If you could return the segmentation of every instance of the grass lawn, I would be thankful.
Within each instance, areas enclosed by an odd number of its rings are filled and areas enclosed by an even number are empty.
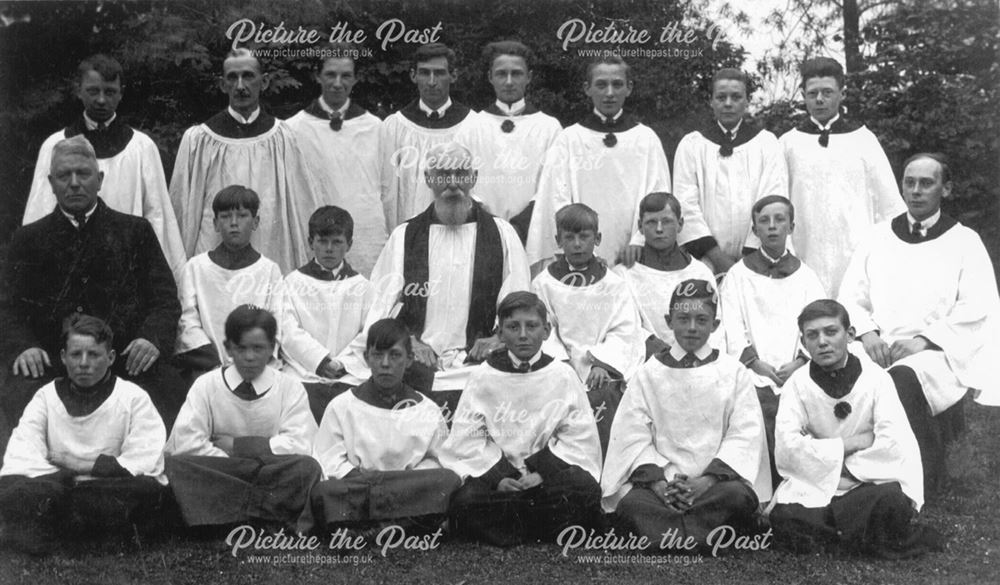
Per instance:
[[[1000,421],[1000,409],[980,407],[969,401],[967,408],[970,434],[951,454],[951,480],[949,493],[925,506],[920,519],[948,535],[947,551],[908,561],[885,561],[858,557],[838,558],[825,554],[798,556],[778,551],[744,552],[721,557],[651,557],[659,566],[632,561],[621,564],[586,564],[579,551],[564,557],[556,545],[535,545],[503,550],[481,545],[446,541],[435,551],[389,550],[384,557],[374,546],[352,554],[329,554],[321,547],[312,554],[342,561],[339,565],[308,563],[303,553],[262,552],[263,563],[251,560],[253,550],[244,550],[233,556],[222,535],[196,538],[171,534],[145,538],[71,542],[51,556],[39,559],[4,550],[0,552],[0,583],[36,585],[55,583],[76,585],[134,583],[149,585],[171,584],[318,583],[432,583],[437,584],[522,582],[574,584],[588,582],[627,583],[713,584],[717,583],[844,584],[996,583],[1000,577]]]

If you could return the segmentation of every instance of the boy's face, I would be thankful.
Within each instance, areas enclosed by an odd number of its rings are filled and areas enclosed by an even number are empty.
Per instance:
[[[731,79],[723,79],[714,83],[710,104],[714,114],[715,119],[725,127],[731,129],[742,119],[746,111],[748,104],[745,85],[740,81]]]
[[[928,158],[921,158],[911,162],[904,170],[901,191],[909,212],[917,221],[925,221],[940,209],[942,199],[950,196],[952,184],[943,182],[940,164],[935,160]]]
[[[446,103],[450,94],[450,85],[457,79],[457,75],[450,67],[446,57],[442,56],[417,63],[415,68],[410,71],[411,82],[416,83],[421,100],[432,109],[437,109]]]
[[[802,343],[815,363],[825,369],[833,369],[840,365],[846,356],[848,346],[855,338],[854,327],[844,328],[839,318],[833,317],[823,317],[805,322],[802,327],[801,338]]]
[[[585,93],[592,101],[593,105],[603,116],[610,117],[616,115],[623,107],[627,97],[631,94],[633,87],[632,82],[627,80],[624,66],[612,64],[599,64],[594,67],[588,81],[585,85]]]
[[[114,350],[109,348],[106,344],[98,343],[93,336],[71,333],[68,337],[65,348],[61,352],[60,356],[69,376],[73,383],[82,388],[88,388],[101,381],[115,360],[116,355]]]
[[[249,244],[253,232],[259,226],[259,217],[254,215],[251,210],[242,207],[234,209],[224,210],[216,214],[213,222],[216,231],[221,235],[222,241],[228,248],[242,248]]]
[[[565,230],[559,229],[556,238],[557,246],[563,250],[567,261],[574,266],[582,266],[588,263],[594,255],[594,251],[601,241],[601,234],[591,229],[587,229],[576,232],[570,232]]]
[[[511,55],[499,55],[493,61],[489,74],[489,80],[494,89],[497,99],[508,104],[512,104],[524,98],[527,86],[531,80],[531,74],[523,57]]]
[[[679,345],[685,352],[695,352],[707,343],[710,336],[719,325],[715,309],[711,303],[701,298],[679,300],[673,304],[667,320],[668,326],[672,330]]]
[[[234,344],[227,339],[224,346],[231,357],[237,370],[243,379],[249,381],[254,379],[262,374],[274,351],[274,345],[268,337],[265,331],[259,326],[245,331],[242,335],[238,344]]]
[[[93,70],[84,73],[80,79],[77,95],[83,104],[86,114],[93,120],[97,122],[105,122],[114,115],[122,97],[121,79],[106,81],[101,74]]]
[[[372,373],[372,380],[377,387],[388,390],[397,388],[402,382],[405,371],[413,362],[412,356],[406,351],[405,341],[401,340],[388,349],[382,350],[371,347],[367,348],[364,353],[367,363]]]
[[[791,220],[788,206],[783,203],[777,202],[765,206],[756,214],[752,227],[754,234],[758,236],[766,250],[773,257],[776,253],[783,255],[788,236],[793,230],[794,224]]]
[[[834,77],[815,77],[806,80],[802,91],[808,113],[820,123],[825,124],[839,112],[839,107],[843,97],[843,91]]]
[[[677,218],[668,204],[663,210],[655,212],[646,212],[642,214],[640,228],[645,239],[646,245],[655,250],[668,250],[676,244],[678,234],[683,224],[682,218]]]
[[[334,270],[341,264],[346,254],[351,249],[351,242],[342,234],[337,235],[317,235],[310,239],[310,246],[316,260],[322,267],[328,270]]]
[[[331,58],[324,61],[322,68],[316,77],[321,86],[324,101],[335,110],[341,108],[349,97],[356,82],[354,61],[349,58]]]
[[[552,327],[547,321],[543,320],[537,311],[529,309],[517,309],[501,323],[500,332],[500,339],[509,351],[520,360],[525,361],[534,356],[541,348],[542,344],[548,337]]]

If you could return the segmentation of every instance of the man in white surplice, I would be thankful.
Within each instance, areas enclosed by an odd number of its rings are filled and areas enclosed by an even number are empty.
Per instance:
[[[866,352],[878,365],[889,369],[921,450],[927,490],[935,492],[945,477],[945,444],[965,429],[961,401],[970,387],[979,391],[978,402],[997,405],[1000,392],[995,361],[1000,352],[1000,303],[992,264],[979,235],[941,211],[941,200],[950,196],[952,187],[948,162],[941,154],[916,154],[905,163],[901,189],[908,211],[876,226],[868,238],[859,245],[846,271],[838,300],[847,307]]]
[[[184,133],[178,151],[170,186],[170,196],[179,224],[184,247],[188,257],[213,249],[221,242],[213,224],[212,198],[224,187],[235,184],[250,188],[259,194],[261,202],[259,214],[263,219],[251,242],[261,254],[277,263],[283,273],[288,273],[308,261],[306,221],[310,214],[326,200],[335,198],[334,185],[327,184],[320,189],[309,168],[293,134],[286,124],[260,109],[259,97],[268,82],[259,62],[248,49],[241,48],[233,50],[223,63],[222,89],[229,95],[229,106],[202,124],[191,127]]]
[[[432,398],[454,409],[471,370],[502,344],[494,333],[497,302],[511,292],[528,290],[529,274],[524,251],[515,231],[507,221],[491,215],[470,197],[477,178],[468,149],[454,142],[434,146],[425,159],[425,181],[434,194],[434,201],[421,213],[393,230],[372,274],[375,299],[369,313],[366,328],[379,319],[394,316],[402,320],[413,331],[414,366],[434,370]]]
[[[296,138],[314,174],[322,184],[333,186],[334,195],[330,203],[347,211],[354,220],[354,237],[348,259],[355,270],[367,278],[387,238],[385,220],[380,193],[379,136],[381,121],[350,98],[352,90],[358,79],[351,46],[338,45],[330,48],[331,55],[318,62],[316,77],[323,94],[286,122]],[[303,210],[307,215],[315,210]]]

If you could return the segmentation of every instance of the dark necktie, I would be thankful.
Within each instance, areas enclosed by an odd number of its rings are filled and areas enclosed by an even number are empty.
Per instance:
[[[329,114],[330,121],[329,123],[331,128],[335,131],[340,131],[343,124],[343,120],[340,112],[333,112]]]
[[[257,396],[252,384],[248,381],[244,380],[234,389],[234,393],[241,398],[248,400],[254,400]]]
[[[429,120],[435,121],[440,119],[443,116],[436,111],[431,111],[427,116]]]
[[[923,235],[921,231],[922,225],[921,227],[921,222],[917,221],[913,224],[911,231],[911,235],[916,239],[922,239]]]
[[[727,130],[725,134],[725,140],[720,147],[719,154],[724,157],[727,157],[732,155],[734,151],[733,149],[732,142],[734,140],[735,136],[731,130]]]
[[[819,137],[819,143],[821,147],[828,147],[829,141],[830,129],[821,129]]]
[[[530,371],[531,365],[528,361],[523,361],[515,366],[516,371],[521,373],[525,373]]]
[[[87,222],[87,216],[85,212],[78,212],[73,214],[73,217],[77,224],[77,229],[82,231]]]

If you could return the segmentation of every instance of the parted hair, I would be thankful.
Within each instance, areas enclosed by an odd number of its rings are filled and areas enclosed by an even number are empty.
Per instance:
[[[563,232],[576,233],[587,230],[599,231],[599,218],[597,213],[593,209],[586,205],[581,203],[573,203],[560,208],[557,212],[555,218],[557,232]]]
[[[789,212],[789,221],[794,222],[795,209],[791,201],[786,197],[779,195],[768,195],[755,202],[751,210],[751,222],[755,223],[757,215],[760,213],[763,208],[774,203],[780,203],[785,205]]]
[[[543,322],[547,322],[547,310],[545,304],[536,294],[525,291],[517,291],[509,294],[501,301],[498,307],[497,312],[498,323],[502,326],[504,320],[510,317],[515,311],[522,310],[535,311],[539,316]]]
[[[272,344],[276,343],[277,327],[276,319],[271,312],[259,306],[250,304],[244,304],[237,307],[227,316],[224,327],[226,341],[235,345],[239,344],[244,334],[256,328],[261,328],[265,333],[268,339]]]
[[[81,82],[83,77],[88,71],[93,71],[97,73],[107,82],[117,80],[124,85],[123,73],[123,69],[119,62],[111,56],[104,54],[95,54],[84,59],[79,65],[77,71],[77,80]]]
[[[366,350],[386,351],[398,343],[402,341],[408,355],[412,356],[413,352],[411,336],[411,332],[405,323],[397,319],[387,318],[378,320],[369,327],[366,345]]]
[[[833,59],[828,57],[816,57],[805,61],[800,65],[801,88],[804,89],[806,80],[819,77],[831,77],[835,79],[840,89],[843,89],[845,77],[843,68],[840,63]]]
[[[937,152],[921,152],[913,155],[906,159],[902,167],[904,171],[909,164],[917,160],[927,158],[935,161],[941,166],[941,173],[942,183],[946,183],[952,180],[950,165],[950,160],[945,154]]]
[[[593,71],[599,65],[613,65],[622,66],[624,69],[626,81],[633,82],[632,77],[631,68],[619,55],[606,55],[595,59],[588,63],[585,71],[587,85],[591,83]]]
[[[103,320],[94,316],[78,313],[74,313],[65,319],[63,323],[61,338],[61,344],[62,348],[66,348],[70,335],[79,335],[92,337],[96,343],[104,345],[106,349],[110,351],[113,347],[114,335],[110,326]]]
[[[445,57],[448,64],[449,71],[454,70],[457,66],[457,59],[455,51],[442,43],[432,43],[422,45],[415,50],[412,57],[410,68],[411,71],[415,71],[419,63],[428,61],[435,58],[441,57]]]
[[[639,223],[641,227],[642,218],[645,213],[653,213],[662,211],[669,206],[676,219],[681,220],[682,218],[681,205],[674,195],[668,192],[653,192],[648,194],[640,201],[639,212]]]
[[[242,208],[251,211],[254,216],[257,216],[260,205],[260,199],[257,193],[251,189],[241,185],[231,185],[224,188],[217,193],[213,200],[212,206],[213,212],[216,216],[223,211],[228,211]]]
[[[529,70],[534,66],[535,57],[534,52],[525,44],[516,40],[504,40],[487,44],[483,50],[483,58],[486,63],[488,71],[492,69],[493,63],[498,56],[505,55],[509,55],[523,58]]]
[[[687,279],[676,286],[672,293],[670,303],[670,314],[673,314],[675,307],[679,304],[689,302],[695,300],[702,300],[713,308],[713,313],[717,314],[718,301],[718,296],[715,285],[708,281],[700,279]]]
[[[740,81],[743,85],[748,98],[752,91],[750,79],[746,73],[736,68],[721,68],[712,77],[710,89],[713,94],[715,90],[715,85],[718,81],[729,80]]]
[[[834,299],[820,299],[807,304],[802,310],[797,319],[797,323],[800,333],[803,331],[804,325],[810,321],[821,318],[838,318],[845,330],[851,327],[850,318],[849,314],[845,307]]]

